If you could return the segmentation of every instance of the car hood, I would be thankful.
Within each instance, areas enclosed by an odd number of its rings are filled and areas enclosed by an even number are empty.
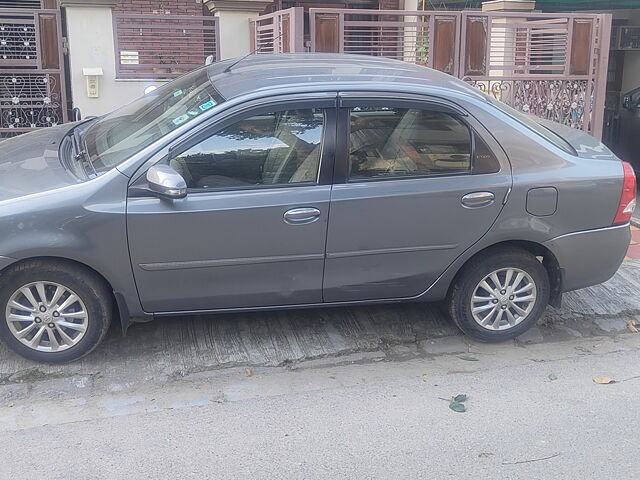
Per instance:
[[[0,142],[0,202],[6,200],[22,196],[54,189],[83,182],[64,166],[59,160],[59,145],[63,138],[75,124],[72,123],[53,127],[45,128],[5,140]]]
[[[586,158],[612,160],[618,160],[614,153],[596,138],[580,130],[563,125],[559,123],[544,119],[535,118],[541,125],[555,133],[571,145],[575,150],[579,157]]]

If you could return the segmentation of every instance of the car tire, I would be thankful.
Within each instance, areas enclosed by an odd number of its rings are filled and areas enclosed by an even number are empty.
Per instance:
[[[550,290],[550,283],[546,269],[534,255],[522,249],[511,247],[491,249],[471,259],[462,269],[455,280],[448,297],[449,312],[454,322],[465,334],[474,339],[490,343],[503,342],[517,337],[536,324],[548,305]]]
[[[0,339],[12,350],[21,356],[34,361],[49,363],[64,363],[76,360],[90,353],[103,339],[110,325],[114,308],[111,291],[105,281],[90,269],[65,261],[52,261],[35,260],[22,263],[0,274]]]

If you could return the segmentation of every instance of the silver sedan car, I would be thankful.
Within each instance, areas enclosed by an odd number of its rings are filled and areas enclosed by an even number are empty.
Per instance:
[[[634,172],[597,140],[582,132],[525,115],[449,76],[423,67],[375,57],[295,54],[254,56],[222,62],[196,70],[105,116],[32,132],[0,143],[0,337],[15,353],[40,362],[65,362],[80,358],[97,347],[113,321],[125,331],[131,322],[171,315],[397,302],[446,301],[453,321],[470,337],[493,343],[516,337],[536,323],[548,304],[559,306],[562,293],[607,281],[622,263],[630,238],[629,223],[635,200]]]

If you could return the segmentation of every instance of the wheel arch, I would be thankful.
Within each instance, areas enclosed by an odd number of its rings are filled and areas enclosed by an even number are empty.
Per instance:
[[[550,291],[549,304],[557,308],[560,307],[562,296],[562,281],[563,275],[562,270],[556,257],[551,250],[539,243],[526,240],[505,240],[487,246],[475,252],[464,261],[459,267],[453,276],[452,280],[449,285],[447,294],[449,294],[466,265],[478,256],[490,254],[493,250],[497,251],[502,248],[509,247],[521,249],[530,253],[539,259],[548,273]]]

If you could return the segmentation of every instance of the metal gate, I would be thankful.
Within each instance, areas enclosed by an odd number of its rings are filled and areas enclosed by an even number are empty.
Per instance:
[[[0,137],[10,137],[39,128],[51,126],[67,121],[66,94],[62,45],[62,34],[60,13],[55,0],[28,0],[21,2],[0,2],[0,23]]]
[[[293,7],[288,9],[275,12],[250,19],[250,49],[251,53],[277,53],[300,52],[305,50],[303,45],[304,37],[304,9],[301,7]]]
[[[430,67],[458,77],[515,108],[586,131],[600,138],[602,134],[611,23],[611,14],[564,14],[386,10],[313,8],[309,10],[310,51],[360,54],[389,57]],[[302,51],[306,49],[284,50],[276,35],[297,36],[303,39],[304,31],[290,29],[289,25],[299,24],[302,12],[292,9],[256,19],[253,41],[257,52]],[[286,13],[288,17],[286,24],[275,29],[279,16]],[[286,44],[300,45],[300,41]]]

